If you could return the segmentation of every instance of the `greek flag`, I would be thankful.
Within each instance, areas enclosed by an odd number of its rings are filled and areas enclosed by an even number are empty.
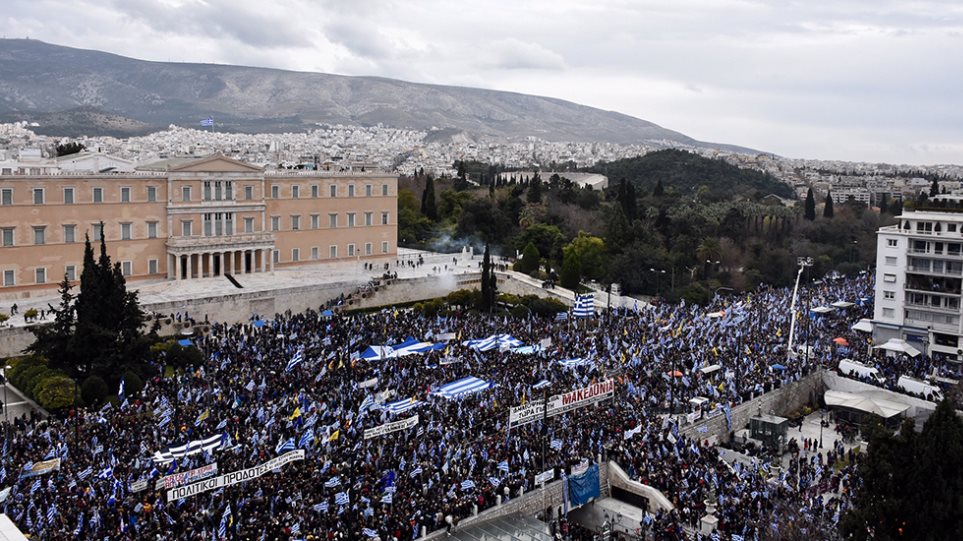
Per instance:
[[[304,361],[304,353],[303,348],[300,348],[294,355],[290,360],[287,365],[285,370],[288,372],[292,371],[296,366]]]
[[[472,480],[468,479],[469,480],[465,480],[461,483],[461,487],[462,491],[466,491],[471,490],[475,488],[475,484]]]
[[[590,294],[580,295],[576,295],[575,304],[572,311],[573,317],[590,317],[595,314],[594,299],[594,294]]]
[[[290,529],[290,533],[293,534],[299,534],[300,532],[300,523],[295,523],[297,524],[292,525]]]
[[[293,438],[289,438],[288,440],[278,444],[276,448],[277,454],[282,454],[290,451],[294,451],[296,448],[295,443]]]
[[[113,472],[113,471],[112,467],[107,467],[99,473],[97,477],[101,479],[107,479],[107,478],[112,476]]]
[[[335,503],[338,505],[349,505],[349,497],[347,492],[340,492],[335,495]]]
[[[386,504],[392,504],[393,502],[393,494],[389,492],[382,497],[381,502],[381,503]]]
[[[32,485],[30,491],[31,496],[34,493],[41,488],[41,483],[39,479],[37,479]]]
[[[488,479],[492,486],[494,487],[498,487],[501,483],[501,482],[498,478],[491,476]]]
[[[327,512],[329,508],[329,505],[327,501],[325,501],[318,504],[316,504],[311,508],[316,512]]]
[[[732,534],[731,537],[731,541],[744,541],[744,537],[740,535],[736,534]]]
[[[213,127],[214,123],[214,122],[213,118],[209,116],[209,117],[200,121],[200,125],[203,127]]]
[[[340,486],[341,482],[340,477],[334,477],[330,479],[323,485],[327,488],[333,488],[339,486]]]
[[[366,537],[371,538],[377,537],[378,535],[376,531],[369,528],[365,528],[361,531]]]
[[[82,512],[79,515],[78,525],[77,526],[73,532],[73,536],[75,537],[79,537],[83,527],[84,521],[84,516]]]
[[[187,444],[174,447],[170,447],[162,451],[155,452],[153,459],[154,461],[162,464],[172,462],[176,459],[204,452],[209,453],[221,447],[225,441],[222,434],[217,434],[205,439],[191,441]]]
[[[562,447],[563,443],[560,439],[552,439],[550,443],[550,447],[556,451],[560,451]]]
[[[57,514],[57,510],[55,505],[49,508],[46,515],[48,524],[52,524],[54,518]]]
[[[313,428],[311,428],[302,435],[298,443],[298,448],[303,448],[309,446],[314,438],[314,433]]]
[[[366,411],[372,407],[375,403],[374,399],[372,395],[368,395],[361,404],[359,408],[359,413]]]
[[[119,403],[123,404],[126,400],[125,395],[125,381],[123,377],[119,382],[118,397]]]
[[[504,460],[498,464],[498,468],[499,470],[507,473],[509,470],[509,464],[507,460]]]
[[[93,471],[91,466],[88,466],[88,467],[78,473],[77,475],[80,480],[84,480],[91,475],[92,475]]]

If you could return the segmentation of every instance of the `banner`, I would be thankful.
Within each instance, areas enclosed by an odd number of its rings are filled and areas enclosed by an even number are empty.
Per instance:
[[[185,472],[177,473],[158,479],[155,485],[155,489],[169,489],[213,476],[218,472],[218,466],[216,462]]]
[[[61,466],[61,460],[59,457],[54,459],[33,463],[30,469],[25,470],[21,473],[20,478],[23,479],[46,474],[52,471],[59,470]]]
[[[534,400],[522,406],[517,406],[510,409],[509,428],[513,428],[527,424],[542,419],[545,415],[545,404],[544,400]]]
[[[358,385],[359,388],[367,388],[376,386],[378,383],[378,379],[379,378],[375,377],[361,382]]]
[[[592,464],[585,472],[580,475],[573,475],[568,477],[569,498],[573,506],[580,506],[600,497],[599,468],[598,464]]]
[[[448,341],[456,339],[456,333],[452,332],[446,333],[434,333],[434,340],[441,342],[444,341]]]
[[[511,408],[509,420],[509,428],[513,428],[527,424],[546,417],[552,417],[614,397],[615,379],[609,378],[577,390],[550,397],[547,404],[547,414],[545,410],[545,403],[541,400],[534,400],[528,404]]]
[[[205,492],[251,480],[259,477],[291,462],[304,460],[305,452],[302,448],[274,458],[260,465],[215,477],[192,484],[174,488],[168,491],[167,498],[169,502],[197,495]]]
[[[140,492],[144,490],[148,487],[148,479],[143,479],[134,482],[130,484],[129,488],[130,492],[135,493]]]
[[[376,427],[364,430],[364,438],[365,440],[373,438],[414,427],[419,423],[419,417],[417,414],[412,417],[392,422]]]
[[[217,434],[202,440],[196,440],[192,441],[187,444],[175,447],[170,447],[162,451],[156,451],[153,460],[156,462],[164,464],[168,463],[180,458],[203,452],[211,452],[222,445],[224,438],[223,434]]]
[[[554,469],[550,469],[536,475],[535,480],[535,484],[541,484],[546,483],[554,479]]]

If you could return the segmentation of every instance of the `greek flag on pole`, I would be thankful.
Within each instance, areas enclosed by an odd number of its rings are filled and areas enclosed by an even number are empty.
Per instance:
[[[335,499],[335,503],[338,505],[347,505],[349,502],[349,497],[347,492],[341,492],[336,494]]]
[[[304,361],[304,352],[302,347],[293,356],[288,363],[286,367],[286,371],[289,372],[296,366]]]
[[[203,452],[209,453],[221,447],[224,442],[223,434],[217,434],[202,440],[195,440],[183,445],[174,447],[170,447],[162,451],[155,452],[153,460],[159,463],[167,463],[172,462],[176,459]]]
[[[125,395],[125,381],[122,377],[119,384],[118,395],[118,399],[119,403],[123,404],[126,400]]]
[[[289,438],[288,440],[281,443],[276,447],[276,451],[279,455],[290,451],[294,451],[296,448],[295,443],[293,438]]]
[[[576,295],[575,304],[572,311],[574,317],[590,317],[595,314],[594,299],[594,294],[590,294],[580,295]]]
[[[461,484],[461,488],[464,492],[465,491],[471,490],[475,488],[475,484],[472,480],[468,479],[469,480],[464,480]]]
[[[333,488],[339,486],[341,483],[340,477],[335,477],[330,479],[326,482],[324,486],[327,488]]]
[[[209,116],[209,117],[200,121],[200,125],[203,127],[211,127],[214,125],[214,121],[212,117]]]
[[[363,528],[362,532],[365,536],[369,538],[373,538],[378,536],[378,534],[376,531],[369,528]]]

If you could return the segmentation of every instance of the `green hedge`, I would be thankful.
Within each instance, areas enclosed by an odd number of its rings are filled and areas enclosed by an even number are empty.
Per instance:
[[[61,371],[50,369],[47,365],[45,360],[36,356],[26,356],[18,358],[5,360],[11,367],[7,372],[8,381],[27,396],[35,401],[43,408],[49,410],[55,410],[70,406],[73,402],[75,383],[71,378]]]

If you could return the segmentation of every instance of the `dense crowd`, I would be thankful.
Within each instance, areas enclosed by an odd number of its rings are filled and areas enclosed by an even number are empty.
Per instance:
[[[126,404],[60,420],[26,421],[5,441],[0,479],[12,489],[3,496],[3,510],[23,529],[42,539],[291,539],[413,539],[422,532],[457,526],[459,519],[535,488],[535,474],[554,467],[556,477],[585,461],[615,460],[634,478],[662,490],[676,509],[650,516],[639,526],[659,539],[684,539],[684,528],[697,526],[708,498],[716,499],[723,539],[750,539],[761,532],[783,506],[806,509],[806,515],[837,520],[856,459],[834,445],[828,453],[800,449],[800,459],[772,483],[768,462],[731,466],[719,458],[721,450],[685,434],[667,411],[682,411],[691,397],[702,396],[727,409],[836,361],[835,336],[859,340],[848,327],[871,308],[859,304],[830,316],[808,318],[801,302],[795,340],[814,346],[812,355],[788,355],[791,290],[764,288],[745,296],[717,297],[710,306],[676,305],[613,311],[582,320],[519,319],[466,312],[434,317],[397,309],[342,317],[311,311],[232,325],[213,323],[209,333],[195,340],[207,360],[203,366],[149,379],[139,397],[126,397]],[[304,449],[306,457],[255,479],[170,502],[154,485],[158,478],[216,462],[219,475],[258,465],[294,449]],[[508,430],[508,409],[534,399],[579,388],[607,377],[617,379],[615,399],[549,419],[544,431],[540,421]],[[824,282],[801,293],[809,303],[871,298],[872,276]],[[429,352],[368,361],[359,355],[370,345],[397,344],[411,337],[428,342],[448,336],[447,345]],[[538,351],[500,348],[480,353],[465,341],[505,333],[529,345],[551,343]],[[439,387],[468,375],[491,383],[477,392],[449,399],[435,394]],[[155,460],[156,452],[202,439],[212,446],[171,461]],[[365,440],[364,430],[418,414],[417,426]],[[60,457],[59,470],[22,478],[38,462]]]

